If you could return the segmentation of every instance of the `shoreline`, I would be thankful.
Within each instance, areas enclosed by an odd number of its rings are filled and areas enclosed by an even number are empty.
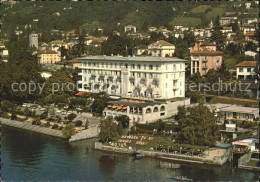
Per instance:
[[[191,163],[208,164],[221,166],[227,162],[229,153],[230,153],[230,151],[226,151],[228,152],[228,155],[225,155],[225,158],[221,160],[216,160],[216,158],[215,158],[211,160],[206,158],[194,156],[179,155],[177,154],[166,153],[155,151],[135,150],[134,149],[120,148],[104,145],[103,144],[99,142],[95,142],[94,150],[98,150],[110,152],[126,154],[132,154],[132,155],[136,152],[140,153],[145,157],[152,157],[158,159],[170,160],[186,162]]]
[[[16,128],[41,134],[46,135],[53,137],[59,138],[65,140],[63,136],[61,131],[49,128],[39,126],[30,124],[25,122],[22,122],[5,118],[0,117],[0,121],[1,125],[3,125]]]

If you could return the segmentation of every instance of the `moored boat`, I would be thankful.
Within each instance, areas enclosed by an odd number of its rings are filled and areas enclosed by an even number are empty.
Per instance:
[[[177,176],[172,178],[179,181],[193,181],[193,179],[190,179],[186,177],[179,177]]]

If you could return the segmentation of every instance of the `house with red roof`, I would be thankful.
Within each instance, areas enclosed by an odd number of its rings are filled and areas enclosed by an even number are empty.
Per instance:
[[[253,79],[256,74],[254,70],[257,66],[257,61],[244,61],[236,65],[236,78],[239,79],[243,79],[245,80],[249,79]]]
[[[222,63],[222,57],[223,53],[219,51],[216,50],[216,45],[211,43],[201,42],[193,44],[192,44],[190,48],[191,68],[191,74],[193,74],[198,72],[202,75],[204,75],[211,69],[217,70],[221,65]]]

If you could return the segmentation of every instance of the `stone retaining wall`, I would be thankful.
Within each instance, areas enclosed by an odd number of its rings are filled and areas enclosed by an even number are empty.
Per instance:
[[[33,125],[29,123],[17,121],[4,118],[0,117],[1,124],[8,126],[9,126],[22,129],[29,131],[35,132],[37,133],[44,134],[50,136],[61,138],[63,138],[62,132],[58,130],[47,128],[35,125]]]
[[[134,149],[120,148],[104,145],[103,144],[99,142],[95,142],[95,149],[107,151],[115,152],[132,154],[135,152],[141,153],[144,156],[152,157],[160,159],[175,160],[187,162],[196,163],[202,163],[218,165],[222,165],[226,162],[227,158],[224,159],[220,161],[219,160],[215,161],[215,159],[211,160],[203,157],[191,156],[186,155],[182,155],[167,153],[160,152],[154,151],[135,150]]]

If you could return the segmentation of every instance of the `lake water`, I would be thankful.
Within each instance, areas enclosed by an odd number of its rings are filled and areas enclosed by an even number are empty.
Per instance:
[[[96,139],[87,140],[69,144],[61,140],[4,126],[1,127],[1,157],[3,164],[1,167],[1,175],[2,181],[20,181],[24,180],[29,181],[80,181],[173,181],[171,177],[182,175],[191,178],[195,181],[258,181],[259,173],[241,169],[232,169],[228,163],[222,167],[216,166],[196,164],[173,162],[158,160],[151,158],[146,158],[139,160],[134,160],[132,156],[128,155],[111,153],[99,151],[93,149],[94,143]]]

